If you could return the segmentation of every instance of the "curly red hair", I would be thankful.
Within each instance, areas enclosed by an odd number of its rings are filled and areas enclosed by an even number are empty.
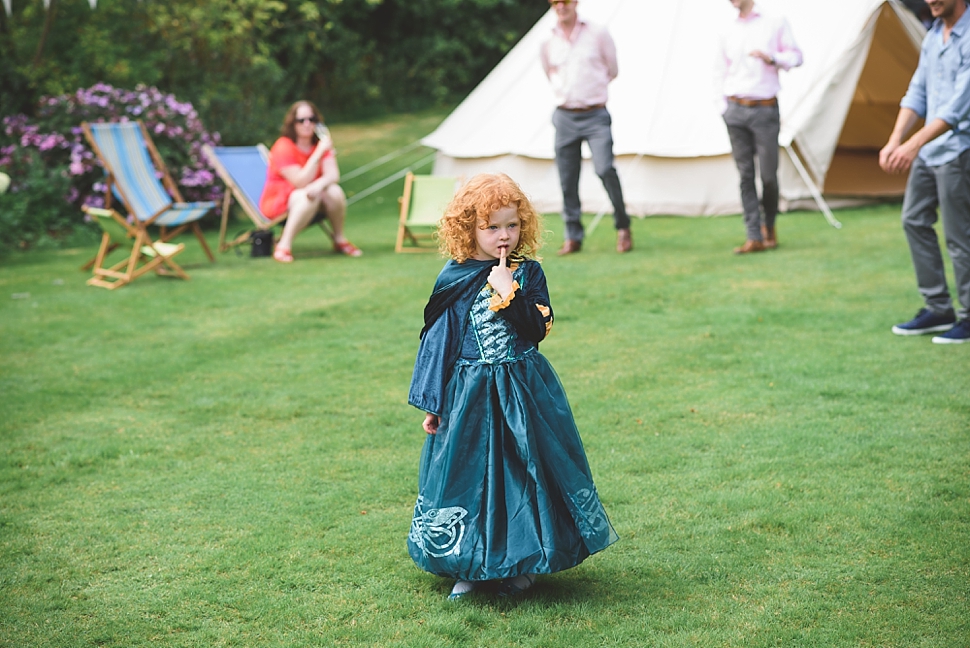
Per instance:
[[[446,209],[436,234],[442,254],[460,263],[474,256],[477,250],[475,228],[485,229],[493,212],[504,207],[515,205],[520,223],[520,234],[517,246],[509,255],[524,258],[535,258],[541,243],[542,219],[518,184],[507,174],[477,174],[460,188]]]

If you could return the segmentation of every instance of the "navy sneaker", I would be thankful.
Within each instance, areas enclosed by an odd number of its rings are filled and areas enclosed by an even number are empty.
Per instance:
[[[897,335],[909,336],[916,335],[921,335],[929,333],[947,331],[952,328],[956,320],[955,313],[951,310],[943,314],[938,314],[922,307],[911,321],[896,325],[892,327],[892,332]]]
[[[943,344],[958,344],[970,341],[970,319],[962,319],[947,332],[941,335],[932,338],[932,343]]]

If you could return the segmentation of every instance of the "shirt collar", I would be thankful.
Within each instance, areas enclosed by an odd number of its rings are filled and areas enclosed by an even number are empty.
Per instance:
[[[955,25],[951,31],[951,35],[959,37],[962,37],[970,26],[970,3],[965,3],[967,8],[964,13]],[[931,26],[931,30],[942,33],[943,27],[943,23],[941,18],[936,18]]]
[[[585,28],[588,24],[586,20],[580,17],[577,17],[577,21],[575,25],[571,34],[571,37],[575,37],[575,36],[581,28]],[[565,36],[557,21],[553,28],[553,33],[564,38]]]
[[[954,27],[951,34],[961,36],[970,28],[970,5],[968,5],[963,15]]]
[[[743,18],[739,14],[737,18],[738,22],[746,22],[762,16],[762,13],[759,6],[756,4],[754,4],[750,13],[747,17]]]

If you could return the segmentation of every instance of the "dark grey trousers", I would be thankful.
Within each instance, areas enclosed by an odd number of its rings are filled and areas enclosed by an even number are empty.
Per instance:
[[[563,195],[563,209],[562,214],[565,225],[565,238],[576,241],[583,241],[584,231],[581,219],[581,206],[579,192],[582,141],[587,140],[591,151],[595,171],[602,181],[614,209],[614,224],[616,229],[630,228],[630,220],[626,210],[621,187],[614,163],[611,127],[611,116],[606,108],[583,112],[573,112],[560,109],[555,110],[552,121],[556,129],[555,146],[556,159]]]
[[[953,306],[945,274],[945,268],[935,226],[938,219],[938,208],[942,221],[947,250],[953,265],[958,305],[957,317],[964,320],[970,313],[970,150],[966,150],[956,159],[943,165],[930,167],[919,158],[913,163],[908,180],[902,210],[902,224],[910,250],[919,289],[927,308],[936,313],[947,313]]]
[[[779,187],[777,178],[778,156],[778,139],[780,124],[778,105],[764,106],[744,106],[730,101],[723,117],[726,124],[732,147],[732,155],[740,176],[740,189],[747,239],[762,241],[761,224],[772,229],[775,225],[778,209]],[[762,197],[760,201],[757,194],[755,164],[757,158],[762,186]]]

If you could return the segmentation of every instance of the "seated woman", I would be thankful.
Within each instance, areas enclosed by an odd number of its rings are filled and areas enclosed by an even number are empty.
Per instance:
[[[321,140],[316,135],[315,128],[322,120],[321,114],[314,104],[308,101],[298,101],[287,111],[281,131],[281,136],[274,144],[271,150],[266,184],[260,200],[260,209],[265,216],[273,218],[288,212],[282,234],[274,252],[274,259],[283,263],[292,263],[292,242],[296,235],[312,222],[317,213],[324,212],[332,225],[335,251],[350,256],[359,257],[362,252],[345,238],[343,231],[346,208],[346,196],[338,184],[340,175],[332,142],[328,135]]]

